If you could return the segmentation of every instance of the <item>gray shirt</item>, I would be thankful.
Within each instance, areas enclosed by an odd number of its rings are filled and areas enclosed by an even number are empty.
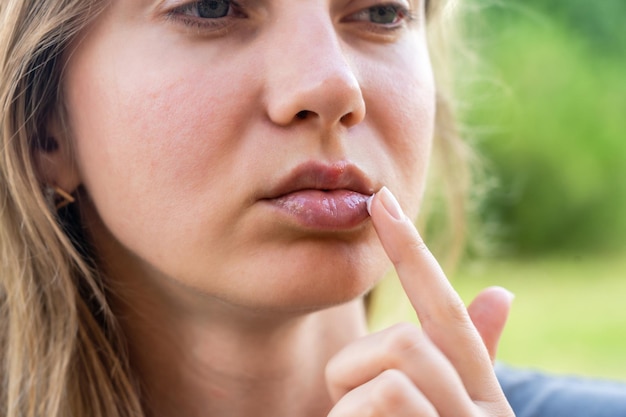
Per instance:
[[[515,412],[517,417],[626,417],[626,384],[617,382],[566,376],[556,376],[534,371],[516,369],[500,364],[496,364],[496,372],[503,390]]]

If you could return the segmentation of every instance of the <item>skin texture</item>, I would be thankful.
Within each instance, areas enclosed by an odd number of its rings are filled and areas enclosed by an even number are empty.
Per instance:
[[[61,147],[39,161],[48,181],[78,192],[83,220],[108,280],[112,305],[129,340],[131,364],[140,379],[147,412],[150,416],[435,416],[511,415],[490,366],[511,300],[506,291],[486,291],[469,310],[476,312],[476,326],[407,218],[413,218],[419,209],[431,147],[435,106],[433,78],[426,44],[423,5],[398,2],[398,10],[411,7],[413,20],[401,16],[392,24],[372,23],[367,8],[383,4],[372,0],[248,0],[222,19],[198,19],[183,1],[112,0],[103,13],[73,45],[62,84],[70,131],[64,131],[53,120],[48,128]],[[353,226],[333,229],[309,227],[268,202],[267,198],[295,170],[310,163],[359,171],[361,194],[372,194],[384,185],[399,195],[399,206],[386,190],[371,201],[372,216]],[[401,325],[375,335],[368,335],[361,296],[373,287],[392,259],[423,325],[423,330]],[[395,219],[385,207],[395,207]]]

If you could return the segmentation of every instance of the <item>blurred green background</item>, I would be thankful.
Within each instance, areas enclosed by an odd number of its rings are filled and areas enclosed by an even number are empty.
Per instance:
[[[499,2],[474,2],[477,9],[468,16],[471,48],[481,60],[476,71],[466,71],[468,91],[463,93],[463,117],[469,133],[486,162],[488,177],[496,180],[481,200],[477,211],[480,227],[473,232],[483,244],[471,242],[473,247],[486,246],[486,251],[474,251],[451,276],[453,283],[467,303],[486,285],[503,285],[516,294],[514,307],[500,347],[499,360],[518,366],[536,368],[558,373],[577,374],[626,380],[626,25],[626,0],[585,1],[581,0],[527,0],[523,2],[503,0]],[[392,278],[382,283],[388,289],[379,293],[373,305],[386,313],[373,316],[372,328],[380,328],[401,317],[412,316],[409,305],[398,301],[397,281]]]
[[[478,11],[485,17],[481,28],[469,28],[478,31],[478,55],[483,59],[486,77],[470,84],[469,99],[478,98],[467,107],[466,123],[477,128],[478,148],[485,155],[490,172],[499,180],[479,209],[482,220],[494,233],[490,236],[492,257],[467,261],[453,279],[458,290],[468,302],[484,286],[495,284],[507,286],[517,295],[510,322],[502,342],[500,359],[521,366],[540,368],[561,373],[576,373],[626,380],[626,25],[626,0],[585,1],[581,0],[527,0],[523,2],[503,1]]]
[[[499,183],[484,202],[482,213],[485,221],[495,221],[500,227],[500,235],[514,253],[534,255],[557,251],[613,251],[626,249],[626,24],[626,0],[585,1],[527,0],[523,2],[508,1],[481,10],[481,28],[473,29],[470,15],[469,28],[478,32],[478,54],[483,61],[484,77],[469,81],[470,91],[462,95],[473,101],[467,104],[466,124],[477,129],[478,146],[487,159]]]

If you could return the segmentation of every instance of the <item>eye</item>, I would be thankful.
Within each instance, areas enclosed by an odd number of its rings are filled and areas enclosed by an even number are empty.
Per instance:
[[[242,17],[243,13],[238,3],[232,0],[201,0],[187,3],[174,9],[170,12],[170,16],[177,16],[181,17],[207,21],[213,20],[217,20],[231,16],[236,17]]]
[[[396,4],[383,4],[374,6],[358,11],[347,18],[346,21],[359,22],[366,22],[389,27],[394,27],[399,25],[405,21],[411,19],[411,13],[406,7]]]

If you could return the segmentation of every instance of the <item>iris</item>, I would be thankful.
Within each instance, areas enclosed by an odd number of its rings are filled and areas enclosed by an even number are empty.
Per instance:
[[[228,14],[230,7],[230,0],[202,0],[197,3],[198,16],[204,18],[219,18],[224,17]]]
[[[390,6],[378,6],[372,7],[368,9],[369,13],[370,20],[374,23],[381,24],[391,24],[396,22],[399,17],[401,17],[401,13],[396,6],[388,5]]]

